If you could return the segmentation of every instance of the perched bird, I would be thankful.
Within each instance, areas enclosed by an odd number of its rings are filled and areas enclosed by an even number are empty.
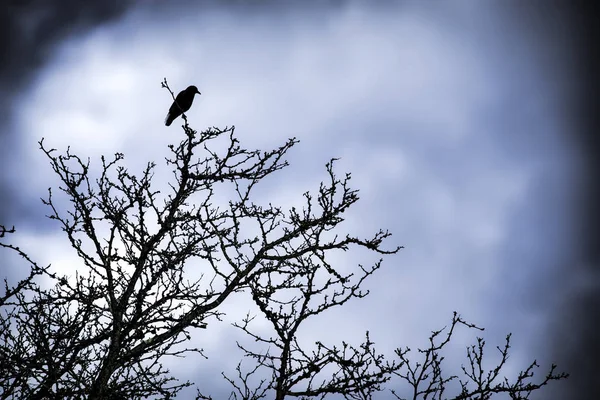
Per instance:
[[[194,97],[196,93],[201,94],[198,90],[197,87],[192,85],[182,91],[176,96],[175,100],[171,106],[165,120],[165,125],[170,126],[174,119],[175,119],[183,113],[188,111],[192,104]]]

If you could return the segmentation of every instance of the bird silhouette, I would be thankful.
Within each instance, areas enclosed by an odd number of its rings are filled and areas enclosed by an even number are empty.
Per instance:
[[[195,94],[202,94],[198,91],[197,87],[192,85],[188,87],[182,91],[176,96],[175,100],[169,109],[168,113],[165,120],[165,125],[170,126],[174,119],[175,119],[183,113],[188,111],[192,105]]]

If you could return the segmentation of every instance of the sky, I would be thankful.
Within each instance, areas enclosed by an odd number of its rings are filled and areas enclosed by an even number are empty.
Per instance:
[[[441,3],[381,2],[376,7],[360,1],[316,2],[137,2],[114,6],[93,2],[83,8],[64,2],[35,2],[11,8],[1,16],[6,36],[18,39],[1,43],[7,60],[0,71],[3,110],[0,133],[0,223],[16,226],[18,243],[44,264],[51,263],[61,272],[74,273],[78,264],[58,226],[43,218],[46,212],[39,199],[57,182],[37,143],[43,137],[49,146],[64,150],[68,146],[98,168],[100,156],[124,152],[127,166],[138,171],[150,160],[162,160],[169,145],[183,138],[179,122],[165,128],[163,121],[172,99],[159,83],[165,78],[176,92],[194,83],[202,93],[188,113],[190,125],[199,130],[212,126],[234,125],[244,147],[270,149],[295,136],[301,141],[288,154],[290,166],[268,181],[258,199],[289,207],[325,178],[325,162],[338,156],[337,172],[350,172],[361,199],[349,212],[344,229],[367,236],[382,227],[394,233],[388,245],[406,247],[396,255],[385,258],[382,269],[365,284],[372,294],[327,314],[301,332],[303,340],[337,341],[341,336],[357,345],[367,329],[380,350],[388,353],[397,347],[425,345],[430,331],[446,326],[455,310],[468,320],[486,328],[484,337],[492,349],[513,332],[512,356],[506,372],[515,373],[536,359],[542,364],[541,375],[553,361],[573,375],[568,381],[558,383],[534,398],[586,398],[598,388],[591,378],[599,374],[591,356],[599,349],[594,339],[599,279],[596,231],[594,149],[588,110],[591,90],[584,83],[589,70],[585,43],[588,12],[559,4],[541,8],[540,3],[454,1]],[[203,384],[203,390],[217,397],[228,389],[219,372],[232,371],[241,356],[234,343],[244,338],[228,324],[249,310],[243,297],[225,304],[226,321],[213,324],[192,343],[204,348],[209,360],[166,361],[175,375]],[[456,368],[464,359],[464,347],[473,337],[460,335],[450,353]],[[3,258],[1,274],[15,280],[23,272],[13,259]],[[374,260],[361,252],[335,258],[340,265]],[[167,179],[163,170],[155,179]]]

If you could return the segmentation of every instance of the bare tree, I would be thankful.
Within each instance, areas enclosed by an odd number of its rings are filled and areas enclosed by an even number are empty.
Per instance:
[[[553,364],[542,380],[538,382],[530,381],[534,377],[535,369],[540,367],[535,360],[524,370],[520,372],[513,382],[500,374],[508,361],[511,335],[507,335],[503,347],[495,347],[499,351],[500,359],[494,368],[486,371],[483,366],[483,361],[485,342],[482,338],[477,337],[477,344],[467,347],[467,358],[468,364],[460,367],[465,376],[461,378],[456,375],[449,375],[443,365],[444,357],[442,353],[444,349],[450,342],[457,327],[461,326],[471,329],[483,331],[483,329],[464,320],[455,312],[449,327],[433,332],[429,338],[429,344],[427,348],[417,350],[421,354],[420,361],[411,361],[408,356],[410,352],[409,348],[397,349],[396,353],[402,367],[392,373],[406,383],[410,393],[409,397],[400,396],[393,388],[391,391],[395,398],[404,400],[411,399],[424,399],[483,400],[488,399],[497,394],[507,394],[512,399],[528,399],[531,393],[545,386],[551,381],[568,378],[568,374],[556,372],[557,366]],[[445,394],[449,385],[456,381],[459,383],[458,388],[449,396]]]
[[[7,282],[0,303],[0,398],[75,398],[108,399],[171,398],[193,382],[179,382],[162,364],[166,357],[204,356],[201,350],[188,345],[190,337],[220,320],[222,303],[228,298],[242,292],[250,293],[259,314],[272,325],[274,336],[265,336],[251,330],[252,314],[234,324],[262,346],[259,350],[237,344],[253,366],[245,373],[240,362],[235,379],[223,374],[233,387],[231,398],[247,399],[322,398],[335,394],[354,399],[369,399],[394,377],[414,386],[414,398],[442,398],[445,384],[456,377],[443,378],[438,352],[449,340],[456,324],[474,327],[455,316],[447,339],[436,346],[433,334],[424,364],[411,365],[406,350],[398,350],[394,361],[377,353],[367,331],[364,342],[358,345],[317,343],[304,349],[297,339],[302,322],[369,293],[360,289],[364,281],[380,268],[381,261],[346,272],[330,261],[332,252],[364,248],[382,256],[396,253],[401,247],[383,248],[391,233],[382,230],[365,239],[342,233],[344,213],[358,201],[358,192],[350,187],[350,174],[340,179],[334,172],[335,158],[326,165],[327,180],[313,193],[305,193],[303,209],[285,209],[253,200],[262,180],[287,166],[285,155],[298,142],[294,137],[271,151],[249,150],[241,147],[234,128],[210,128],[200,133],[190,128],[184,114],[183,141],[169,147],[170,155],[164,160],[174,175],[165,192],[153,186],[155,164],[151,161],[138,176],[124,167],[124,154],[117,153],[110,159],[102,157],[98,172],[85,160],[67,149],[63,154],[46,146],[42,138],[39,144],[61,182],[59,194],[70,201],[68,206],[56,199],[56,190],[49,189],[43,202],[49,209],[48,216],[60,225],[81,263],[74,276],[59,276],[49,267],[40,267],[23,250],[4,241],[15,230],[0,227],[0,246],[21,256],[30,267],[30,275],[12,287]],[[518,396],[540,388],[553,379],[562,379],[552,368],[545,381],[527,386],[526,381],[534,374],[530,366],[513,386],[492,385],[506,359],[487,379],[481,379],[480,362],[484,343],[470,351],[471,369],[464,372],[477,386],[473,389],[465,383],[456,399],[487,398],[493,393],[507,392]],[[216,203],[218,193],[233,193],[226,207]],[[254,386],[249,379],[256,373],[262,379]],[[41,275],[53,284],[39,284]],[[202,272],[197,278],[189,268]],[[198,398],[211,398],[198,392]]]

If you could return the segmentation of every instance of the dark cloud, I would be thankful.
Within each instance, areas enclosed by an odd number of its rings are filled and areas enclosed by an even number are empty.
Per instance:
[[[549,60],[556,59],[558,55],[567,60],[568,70],[563,71],[558,82],[564,95],[562,100],[569,123],[569,132],[578,142],[578,156],[583,172],[575,184],[580,190],[575,195],[579,201],[579,208],[573,213],[577,221],[573,234],[575,238],[569,259],[561,261],[562,267],[557,277],[566,289],[561,293],[544,294],[546,298],[555,297],[556,310],[549,327],[551,331],[547,358],[557,363],[561,369],[570,373],[571,377],[548,392],[552,399],[581,399],[600,398],[600,367],[598,361],[600,354],[600,343],[597,338],[600,323],[600,240],[598,206],[600,202],[600,194],[598,188],[600,163],[598,155],[600,151],[598,102],[599,82],[596,71],[600,71],[597,41],[600,37],[600,27],[597,23],[600,9],[598,2],[577,2],[547,3],[543,8],[539,2],[515,3],[514,16],[531,22],[530,34],[544,39],[547,54],[554,55]],[[548,63],[548,71],[556,67]]]
[[[0,41],[0,55],[4,61],[0,67],[0,79],[4,87],[10,81],[13,86],[27,80],[35,69],[43,65],[51,51],[54,44],[66,36],[108,21],[122,14],[128,7],[131,1],[100,1],[82,2],[71,0],[50,1],[38,0],[36,1],[11,1],[7,7],[3,7],[0,16],[2,33]]]

